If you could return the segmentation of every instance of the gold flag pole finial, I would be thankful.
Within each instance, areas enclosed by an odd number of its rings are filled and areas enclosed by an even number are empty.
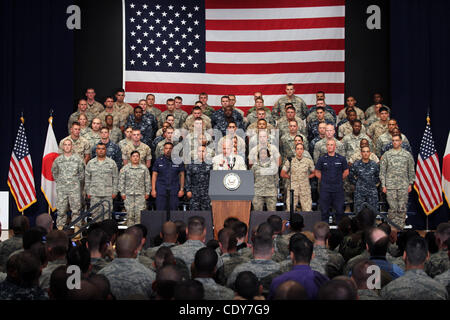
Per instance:
[[[23,116],[23,112],[21,112],[21,116],[20,119],[22,123],[23,124],[24,124],[24,120],[25,121]]]
[[[51,109],[50,112],[50,116],[48,120],[51,125],[52,125],[53,117],[53,109]]]
[[[427,124],[430,125],[430,118],[428,114],[426,120],[427,120]]]

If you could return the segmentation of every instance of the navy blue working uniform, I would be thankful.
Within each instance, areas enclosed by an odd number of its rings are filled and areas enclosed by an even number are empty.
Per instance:
[[[343,174],[346,169],[348,169],[348,165],[345,157],[335,153],[335,156],[325,155],[320,157],[316,165],[315,169],[321,171],[320,197],[319,202],[323,222],[324,221],[328,221],[329,217],[329,210],[330,206],[334,207],[336,214],[336,221],[340,220],[344,213],[344,201],[343,178]]]
[[[377,184],[379,181],[379,171],[380,169],[378,164],[371,160],[365,163],[361,160],[357,160],[350,169],[350,173],[348,177],[350,182],[355,185],[354,202],[354,211],[357,215],[363,207],[363,203],[367,203],[374,208],[378,208],[378,197]]]
[[[180,173],[185,171],[185,167],[183,161],[179,164],[175,164],[171,159],[163,155],[156,160],[153,166],[153,171],[158,173],[156,183],[156,210],[167,210],[167,190],[171,191],[170,192],[170,197],[169,201],[170,205],[170,210],[177,210],[179,203],[178,193],[180,189]]]

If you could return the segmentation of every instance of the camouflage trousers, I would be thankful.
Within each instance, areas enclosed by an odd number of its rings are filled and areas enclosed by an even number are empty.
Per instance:
[[[276,211],[277,196],[276,195],[272,196],[257,196],[255,195],[252,202],[254,211],[263,211],[264,203],[266,203],[267,209],[269,211]]]
[[[301,206],[301,210],[307,212],[312,211],[312,207],[311,188],[307,185],[299,186],[293,185],[291,186],[294,191],[294,209],[295,211],[295,206],[300,202]],[[288,190],[287,189],[286,211],[290,211],[290,191]]]
[[[127,226],[130,227],[136,224],[139,224],[141,220],[141,211],[146,209],[146,206],[145,195],[127,195],[125,200],[124,201],[124,205],[127,212]]]
[[[190,200],[190,210],[195,211],[206,211],[211,209],[210,200],[208,193],[208,189],[204,190],[198,189],[193,189],[192,192],[192,197]]]
[[[388,218],[398,225],[403,229],[405,225],[406,214],[408,199],[408,189],[387,189],[386,197],[389,205]]]
[[[81,196],[80,192],[76,191],[70,192],[57,191],[57,198],[56,207],[58,211],[57,217],[56,221],[57,227],[63,227],[67,222],[67,214],[69,207],[72,213],[72,221],[79,217],[81,206]],[[81,220],[77,225],[77,226],[81,226]]]
[[[373,207],[374,208],[378,208],[378,191],[377,189],[367,190],[359,190],[357,188],[354,194],[354,213],[357,214],[359,213],[363,206],[363,203],[367,203]]]
[[[346,203],[352,203],[353,201],[355,187],[349,182],[348,178],[346,178],[343,183],[344,192],[345,200]]]
[[[106,219],[110,219],[110,213],[112,212],[113,208],[113,200],[111,196],[106,196],[102,197],[98,196],[91,196],[90,201],[90,206],[91,208],[99,202],[105,200],[109,202],[110,206],[110,211],[108,211],[108,204],[104,203],[95,208],[92,212],[92,219],[93,219],[102,213],[103,206],[106,213],[105,213],[102,218],[100,218],[95,222],[100,222]]]

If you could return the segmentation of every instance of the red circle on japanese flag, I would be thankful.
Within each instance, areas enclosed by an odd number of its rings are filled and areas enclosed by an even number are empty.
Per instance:
[[[449,154],[445,156],[443,160],[443,176],[446,180],[450,182],[450,154]]]
[[[44,177],[46,179],[50,181],[54,181],[54,179],[52,175],[51,168],[54,161],[59,155],[58,153],[53,153],[55,152],[47,154],[43,159],[42,168],[42,174]]]

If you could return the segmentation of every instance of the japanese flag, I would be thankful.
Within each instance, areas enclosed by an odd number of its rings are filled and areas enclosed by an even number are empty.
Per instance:
[[[446,198],[448,206],[450,207],[450,131],[449,133],[445,153],[443,158],[442,177],[442,189]]]
[[[48,203],[49,207],[52,211],[56,211],[56,184],[53,178],[51,170],[52,165],[55,159],[59,156],[58,151],[58,147],[57,143],[52,126],[52,122],[53,118],[51,116],[49,119],[49,125],[44,150],[42,163],[41,182],[41,189]]]

